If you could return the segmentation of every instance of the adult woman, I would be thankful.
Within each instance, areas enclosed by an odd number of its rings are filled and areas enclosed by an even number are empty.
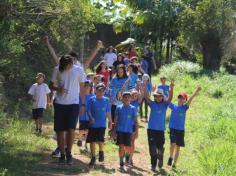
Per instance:
[[[57,92],[54,103],[55,114],[54,121],[54,129],[58,134],[57,138],[59,146],[61,153],[61,155],[59,159],[59,163],[64,163],[66,158],[67,163],[70,164],[72,163],[72,158],[71,151],[74,139],[75,131],[78,117],[79,113],[79,103],[84,104],[83,84],[86,78],[86,77],[82,68],[73,64],[73,57],[68,55],[64,55],[66,56],[62,56],[59,62],[59,67],[56,67],[57,70],[54,69],[52,80],[51,79],[52,84],[51,88]],[[67,149],[65,154],[65,145]],[[81,96],[81,103],[79,97]],[[66,131],[66,137],[64,136]]]
[[[109,68],[112,68],[114,62],[116,61],[117,57],[116,52],[115,54],[113,46],[109,46],[109,48],[107,50],[106,54],[104,56],[104,60],[106,61]]]

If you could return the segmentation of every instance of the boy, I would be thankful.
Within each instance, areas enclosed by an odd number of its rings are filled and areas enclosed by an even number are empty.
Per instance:
[[[95,153],[95,144],[98,143],[99,147],[99,161],[102,162],[104,161],[104,149],[103,151],[104,145],[104,140],[106,125],[106,117],[108,117],[109,121],[109,129],[113,128],[112,127],[110,110],[110,106],[109,99],[105,97],[104,96],[105,88],[106,88],[104,84],[100,83],[96,85],[96,96],[92,97],[88,102],[87,111],[89,118],[90,122],[87,139],[87,143],[90,143],[91,156],[91,160],[89,164],[91,166],[95,165],[96,160]]]
[[[162,89],[164,93],[164,94],[167,98],[169,96],[169,92],[170,86],[168,85],[166,85],[166,77],[165,76],[161,76],[160,79],[161,85],[158,85],[158,89]]]
[[[46,76],[42,73],[38,73],[36,77],[36,83],[31,86],[28,92],[32,97],[34,102],[32,111],[33,117],[35,120],[36,128],[35,132],[41,134],[42,132],[42,124],[43,112],[47,105],[48,104],[50,103],[49,93],[51,92],[47,84],[44,83],[45,77]]]
[[[133,127],[135,124],[135,132],[133,133],[137,133],[138,129],[137,114],[137,109],[133,106],[130,104],[131,98],[131,93],[129,92],[124,92],[122,95],[122,100],[123,104],[117,107],[115,115],[115,126],[117,134],[117,143],[119,146],[120,168],[121,166],[121,169],[124,165],[124,161],[123,160],[125,152],[130,153],[131,147],[131,138],[133,131]]]
[[[176,165],[179,155],[180,147],[184,147],[185,146],[184,139],[185,122],[186,116],[186,112],[188,109],[194,97],[200,92],[201,88],[202,87],[198,87],[192,96],[191,96],[188,101],[188,95],[185,93],[180,93],[178,96],[178,105],[176,105],[172,103],[169,106],[170,110],[171,108],[171,113],[169,125],[170,131],[170,143],[171,141],[170,150],[170,156],[168,160],[168,165],[173,167],[174,169],[176,166]],[[172,165],[173,158],[174,160],[173,164]]]
[[[146,87],[145,85],[144,88],[144,96],[146,100],[150,107],[151,111],[148,124],[148,131],[147,129],[149,147],[149,151],[151,158],[151,168],[154,172],[156,170],[157,162],[158,159],[158,167],[161,169],[163,165],[164,148],[165,138],[164,134],[165,130],[165,125],[166,113],[168,105],[171,102],[173,95],[174,82],[171,83],[170,95],[166,101],[164,94],[164,93],[162,89],[158,89],[153,95],[154,95],[154,101],[151,100],[147,92]],[[146,85],[147,83],[145,80],[144,84]]]

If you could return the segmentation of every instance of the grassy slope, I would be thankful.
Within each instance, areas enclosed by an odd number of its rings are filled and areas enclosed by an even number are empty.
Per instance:
[[[181,150],[178,166],[178,171],[172,174],[177,175],[236,175],[235,165],[236,161],[236,153],[235,149],[236,145],[236,104],[235,106],[236,98],[236,77],[231,75],[217,73],[215,74],[202,72],[198,73],[186,73],[184,74],[172,67],[167,69],[169,78],[175,77],[176,83],[175,92],[173,101],[176,102],[177,93],[183,90],[191,94],[198,85],[202,85],[203,89],[202,93],[195,99],[187,114],[186,129],[186,147]],[[44,136],[40,137],[33,135],[33,124],[25,120],[8,120],[8,121],[1,119],[1,126],[6,127],[0,130],[0,173],[8,175],[30,175],[37,167],[36,163],[42,159],[42,152],[47,153],[53,146],[53,140],[47,136],[52,136],[52,132],[48,132]],[[146,124],[140,124],[145,128],[141,128],[139,138],[137,142],[137,151],[140,152],[134,155],[135,161],[139,167],[148,169],[149,165],[149,159],[146,132]],[[118,163],[117,156],[117,147],[107,141],[105,150],[107,158],[106,167],[116,168]],[[55,166],[52,168],[48,167],[42,168],[50,172],[60,174],[78,174],[83,172],[80,168],[76,167],[64,169]],[[115,169],[106,169],[99,167],[90,171],[89,174],[96,175],[116,173]],[[166,144],[165,161],[167,160],[169,143],[168,130],[166,136]],[[158,76],[153,79],[153,83],[158,83]],[[87,162],[88,158],[84,156],[83,161]],[[140,174],[148,175],[152,173],[147,172],[143,173]],[[165,74],[166,70],[162,69],[161,73]],[[168,109],[168,118],[170,113]]]

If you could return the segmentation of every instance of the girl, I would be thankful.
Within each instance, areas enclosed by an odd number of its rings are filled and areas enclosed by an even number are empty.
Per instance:
[[[120,93],[123,86],[127,80],[128,78],[125,67],[124,65],[119,65],[117,68],[117,72],[115,76],[116,77],[113,77],[110,83],[110,101],[112,105],[111,108],[111,113],[112,121],[114,124],[115,112],[117,106],[122,104],[121,100],[120,102],[121,96],[121,94]],[[114,128],[111,128],[113,129],[109,132],[111,137],[112,136],[114,135]],[[127,89],[126,87],[125,89]]]
[[[93,92],[93,83],[91,81],[87,80],[84,85],[85,98],[84,102],[85,106],[85,108],[84,112],[80,111],[79,120],[80,125],[79,128],[79,139],[77,143],[78,146],[81,147],[83,141],[86,141],[89,125],[89,118],[86,112],[86,107],[88,102],[91,97],[95,96],[95,94]],[[87,151],[87,146],[85,142],[85,148]],[[81,104],[80,105],[81,107]]]
[[[121,64],[125,65],[124,58],[123,54],[121,53],[119,53],[117,57],[117,59],[113,64],[113,72],[116,72],[117,68],[117,66]]]
[[[103,59],[98,65],[96,69],[96,75],[103,75],[105,80],[105,85],[107,88],[109,80],[110,76],[110,73],[106,63]]]
[[[138,69],[136,65],[134,64],[129,64],[128,66],[129,78],[128,89],[131,90],[136,88],[137,87],[138,75],[137,76],[138,72]]]

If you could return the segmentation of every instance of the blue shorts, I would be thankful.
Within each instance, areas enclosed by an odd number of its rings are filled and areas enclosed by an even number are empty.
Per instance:
[[[79,104],[63,105],[55,103],[54,104],[54,129],[56,132],[61,131],[66,131],[70,129],[76,129],[77,121],[78,121],[79,109]]]

